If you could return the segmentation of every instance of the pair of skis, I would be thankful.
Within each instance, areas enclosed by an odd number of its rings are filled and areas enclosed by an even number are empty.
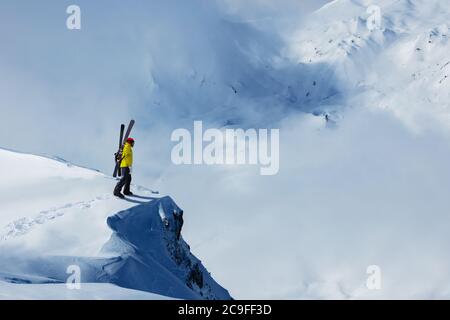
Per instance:
[[[131,120],[126,131],[125,133],[125,124],[121,124],[120,130],[119,147],[118,151],[115,155],[115,166],[113,174],[113,177],[121,176],[120,165],[121,160],[122,162],[122,153],[125,143],[129,137],[132,129],[135,123],[135,120]]]

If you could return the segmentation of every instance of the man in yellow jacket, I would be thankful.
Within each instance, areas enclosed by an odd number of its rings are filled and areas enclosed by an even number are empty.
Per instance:
[[[132,179],[131,174],[131,170],[133,163],[133,148],[135,142],[133,138],[128,138],[125,143],[124,147],[121,153],[121,158],[120,167],[122,174],[122,178],[117,184],[114,190],[114,195],[120,198],[124,198],[124,194],[127,195],[134,195],[130,190],[131,181]],[[121,192],[123,187],[124,189],[123,194]]]

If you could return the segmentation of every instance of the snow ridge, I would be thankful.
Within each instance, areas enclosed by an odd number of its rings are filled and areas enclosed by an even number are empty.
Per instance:
[[[183,221],[183,212],[173,201],[170,197],[164,197],[118,213],[107,220],[108,225],[114,232],[111,238],[101,251],[106,255],[118,255],[121,259],[105,267],[104,270],[119,286],[157,293],[171,292],[172,296],[183,298],[187,287],[191,292],[187,293],[191,298],[216,299],[231,299],[229,293],[215,282],[201,263],[190,251],[189,245],[182,239],[181,232]],[[167,278],[166,283],[179,283],[184,290],[177,289],[173,286],[168,286],[161,280]]]

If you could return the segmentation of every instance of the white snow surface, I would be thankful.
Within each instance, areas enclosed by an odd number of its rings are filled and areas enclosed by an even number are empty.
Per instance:
[[[83,283],[79,289],[68,289],[67,284],[14,284],[6,282],[0,282],[0,300],[170,300],[171,298],[151,293],[129,289],[122,288],[112,284],[88,283]]]

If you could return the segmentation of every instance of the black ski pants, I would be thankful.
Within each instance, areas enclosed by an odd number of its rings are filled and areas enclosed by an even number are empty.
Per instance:
[[[114,193],[121,193],[122,189],[123,187],[124,189],[124,193],[130,193],[130,186],[132,179],[130,171],[130,168],[126,167],[125,168],[121,168],[122,177],[117,184],[114,190]]]

